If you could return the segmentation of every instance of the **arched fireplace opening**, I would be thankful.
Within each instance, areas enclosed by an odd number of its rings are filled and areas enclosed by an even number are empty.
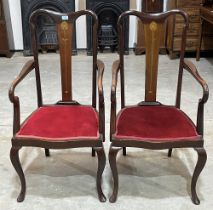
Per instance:
[[[112,52],[113,52],[117,49],[118,45],[117,26],[117,20],[121,13],[129,9],[129,0],[120,0],[116,1],[110,0],[87,0],[86,5],[87,9],[90,9],[94,11],[97,15],[99,20],[98,33],[98,43],[99,51],[102,52],[107,49],[108,49]],[[92,50],[92,45],[91,34],[92,32],[89,26],[91,23],[91,18],[87,17],[87,54],[91,56]],[[128,20],[124,22],[125,38],[125,54],[128,54],[129,50],[129,20]]]
[[[32,1],[26,0],[22,0],[21,2],[22,14],[22,23],[23,33],[24,55],[27,56],[32,55],[31,36],[29,25],[29,18],[32,12],[38,9],[49,9],[58,12],[62,12],[75,11],[75,0],[30,0]],[[53,50],[57,50],[58,48],[58,43],[55,25],[54,25],[52,20],[47,16],[44,15],[39,18],[39,29],[38,36],[39,46],[40,50],[44,51]],[[73,54],[77,54],[76,47],[76,38],[77,37],[73,36]]]

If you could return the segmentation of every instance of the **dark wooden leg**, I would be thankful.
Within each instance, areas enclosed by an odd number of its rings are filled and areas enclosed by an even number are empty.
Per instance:
[[[201,19],[200,22],[200,28],[198,42],[197,50],[196,55],[196,61],[199,61],[200,59],[200,53],[202,41],[203,26],[203,19]]]
[[[103,112],[103,124],[102,122],[103,129],[102,127],[103,131],[102,130],[103,133],[103,142],[105,142],[105,105],[104,103]]]
[[[203,148],[195,148],[196,152],[197,150],[198,155],[198,159],[193,175],[191,183],[191,188],[192,200],[194,204],[199,205],[200,203],[200,201],[197,195],[196,190],[196,186],[197,180],[201,172],[205,165],[207,159],[207,155],[205,149]]]
[[[105,202],[106,200],[106,198],[104,194],[103,193],[101,185],[102,176],[106,163],[106,158],[105,153],[103,147],[99,147],[101,148],[94,148],[94,152],[95,151],[97,152],[98,160],[98,166],[96,182],[97,190],[99,198],[99,199],[101,202]]]
[[[172,153],[172,149],[169,149],[168,152],[168,157],[171,157]]]
[[[19,195],[17,199],[18,202],[22,202],[24,200],[26,191],[26,183],[24,174],[20,163],[19,156],[19,149],[22,147],[15,147],[13,145],[10,151],[10,158],[13,165],[16,171],[17,172],[20,179],[21,185],[21,190]]]
[[[45,149],[45,156],[48,157],[50,156],[50,152],[49,149]]]
[[[95,157],[95,151],[93,147],[92,150],[92,157]]]
[[[116,157],[118,152],[121,148],[114,148],[111,146],[110,145],[109,157],[109,161],[112,173],[114,183],[113,190],[112,194],[109,200],[112,204],[113,203],[117,200],[118,188],[119,183],[118,178],[118,174],[116,161]]]
[[[126,156],[126,147],[123,147],[123,155]]]

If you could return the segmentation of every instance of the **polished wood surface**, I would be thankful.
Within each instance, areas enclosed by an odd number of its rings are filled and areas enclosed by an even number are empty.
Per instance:
[[[7,57],[11,57],[11,55],[9,47],[8,37],[6,24],[4,12],[3,2],[4,1],[0,0],[0,55],[6,55]]]
[[[73,24],[68,22],[69,21],[63,21],[59,24],[58,25],[58,31],[60,55],[61,70],[61,74],[62,94],[62,101],[71,101],[72,99],[72,88],[71,90],[72,84],[72,77],[71,79],[72,71],[72,67],[71,63],[72,55],[72,40],[73,28]]]
[[[200,22],[201,20],[200,28],[198,44],[197,51],[196,60],[199,61],[200,59],[200,53],[202,45],[203,37],[204,39],[203,34],[203,32],[204,22],[209,23],[209,27],[213,32],[213,3],[210,4],[212,5],[208,4],[207,6],[201,6],[200,9]],[[211,44],[213,45],[213,40]]]
[[[142,0],[142,10],[143,12],[152,13],[158,13],[163,11],[163,0]]]
[[[160,44],[161,36],[163,36],[164,23],[156,23],[154,20],[153,22],[144,24],[145,32],[145,38],[146,58],[146,70],[145,97],[145,101],[156,101],[157,81],[158,65],[158,61]]]
[[[144,35],[145,31],[144,30],[144,26],[142,22],[138,19],[137,22],[137,41],[135,44],[135,46],[134,51],[136,55],[140,55],[144,53],[145,53],[145,39]],[[163,11],[163,0],[156,0],[152,1],[148,0],[143,0],[141,1],[142,7],[142,11],[148,13],[158,13]],[[160,44],[160,51],[163,55],[164,54],[166,53],[165,48],[166,30],[166,23],[164,26],[164,32],[161,37]]]
[[[202,0],[171,0],[167,1],[167,10],[174,9],[178,8],[184,11],[188,14],[189,18],[189,30],[187,34],[186,48],[186,52],[196,52],[198,44],[200,27],[201,27],[200,20],[200,6],[205,2]],[[167,49],[171,58],[175,58],[179,55],[180,51],[180,44],[181,42],[180,31],[183,24],[183,20],[181,16],[176,16],[175,18],[171,18],[168,22],[167,39]],[[213,30],[210,30],[208,25],[207,27],[207,24],[204,28],[204,38],[203,36],[204,41],[201,46],[202,51],[213,50]]]

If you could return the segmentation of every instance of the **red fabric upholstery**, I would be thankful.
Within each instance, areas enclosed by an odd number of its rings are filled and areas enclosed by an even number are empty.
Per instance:
[[[74,139],[78,138],[93,139],[99,139],[98,124],[98,115],[96,111],[92,107],[84,106],[65,106],[59,105],[57,106],[52,106],[42,107],[36,110],[26,121],[22,126],[20,130],[16,136],[19,137],[31,137],[38,138],[49,139],[53,141],[55,140]]]
[[[159,141],[180,140],[198,140],[200,137],[197,132],[194,124],[183,112],[176,108],[171,106],[164,106],[158,105],[160,106],[149,106],[131,107],[122,109],[117,118],[115,138],[141,140]]]

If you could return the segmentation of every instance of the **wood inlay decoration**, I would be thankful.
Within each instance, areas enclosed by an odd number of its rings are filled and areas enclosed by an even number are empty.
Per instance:
[[[68,21],[64,20],[59,24],[58,25],[58,32],[59,44],[61,67],[61,72],[62,96],[62,100],[64,101],[68,101],[72,100],[72,76],[71,78],[72,72],[72,68],[71,64],[72,56],[72,36],[69,35],[72,35],[73,25],[73,24]]]
[[[163,34],[164,27],[163,23],[157,23],[153,21],[149,23],[144,24],[145,40],[146,46],[145,44],[146,52],[146,75],[145,94],[145,101],[156,101],[157,78],[158,68],[158,62],[160,43],[161,37]]]

